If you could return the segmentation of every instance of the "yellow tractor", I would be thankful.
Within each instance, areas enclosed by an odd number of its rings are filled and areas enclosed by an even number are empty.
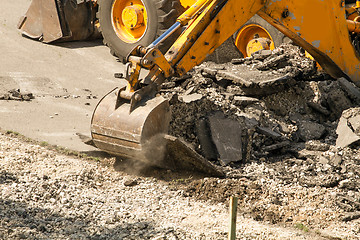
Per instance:
[[[112,54],[122,59],[124,59],[135,46],[140,45],[146,46],[153,41],[168,29],[171,25],[175,23],[178,16],[196,2],[195,0],[75,0],[50,0],[46,1],[38,0],[32,0],[31,4],[25,16],[21,18],[18,27],[24,35],[41,40],[46,43],[58,41],[69,41],[90,39],[99,37],[101,32],[103,38],[104,44],[108,46]],[[281,44],[286,39],[285,36],[260,17],[255,15],[234,34],[233,39],[242,56],[247,57],[252,53],[261,49],[273,49]],[[181,32],[180,28],[172,37],[158,46],[158,47],[164,54],[171,44]]]
[[[310,53],[326,72],[335,78],[343,77],[352,81],[360,87],[360,60],[359,55],[360,37],[360,19],[359,15],[360,1],[356,1],[356,5],[346,6],[345,1],[337,0],[252,0],[199,0],[179,17],[174,25],[151,44],[143,46],[139,45],[132,50],[126,59],[127,63],[125,78],[128,82],[128,87],[114,89],[102,99],[94,112],[91,127],[93,141],[97,147],[115,155],[155,161],[155,156],[161,155],[161,135],[166,133],[169,122],[170,111],[168,101],[162,97],[157,95],[162,83],[166,78],[183,75],[197,65],[203,62],[205,58],[230,37],[252,17],[257,14],[289,38],[296,44]],[[165,54],[161,53],[157,47],[179,30],[183,31]],[[144,69],[148,70],[148,74],[140,79],[140,72]]]
[[[217,49],[222,43],[235,34],[235,42],[239,48],[242,44],[242,39],[249,39],[239,51],[272,48],[275,40],[266,26],[261,25],[253,27],[258,23],[248,23],[256,14],[269,24],[310,54],[328,74],[335,78],[343,77],[360,86],[360,1],[325,0],[198,0],[188,8],[191,1],[181,1],[180,7],[187,8],[166,31],[149,44],[153,37],[160,33],[153,33],[146,41],[142,42],[155,20],[159,23],[163,15],[159,14],[164,2],[176,2],[171,0],[156,1],[144,0],[124,2],[128,5],[120,5],[121,0],[110,0],[105,11],[112,14],[106,26],[101,10],[101,2],[99,2],[99,13],[100,25],[111,27],[116,36],[134,48],[124,51],[129,53],[125,59],[126,65],[125,79],[129,82],[126,87],[114,89],[100,101],[94,112],[91,125],[92,140],[98,148],[118,156],[123,156],[154,161],[164,148],[162,135],[166,133],[171,113],[168,101],[157,94],[164,80],[173,76],[182,76],[195,66],[203,62],[206,57]],[[122,9],[121,16],[116,13],[116,6]],[[141,70],[146,70],[146,76],[140,77]],[[157,18],[152,17],[151,12],[157,12]],[[160,51],[162,45],[168,50]],[[176,5],[172,5],[170,10],[169,15]],[[111,40],[104,35],[105,42]],[[127,31],[130,35],[122,34]],[[156,27],[157,31],[163,28]],[[111,47],[116,48],[108,42]]]

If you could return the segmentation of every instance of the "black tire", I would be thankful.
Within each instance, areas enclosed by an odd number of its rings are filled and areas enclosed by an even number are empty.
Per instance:
[[[153,42],[156,38],[166,31],[176,20],[179,15],[184,12],[184,8],[181,5],[179,0],[142,0],[148,15],[148,26],[143,36],[135,43],[127,43],[120,39],[113,28],[111,16],[112,7],[114,0],[100,0],[99,5],[98,17],[100,24],[100,30],[103,36],[104,42],[110,49],[111,54],[119,58],[123,61],[132,49],[138,45],[146,46]],[[170,46],[171,41],[179,35],[175,34],[172,38],[167,39],[159,48],[164,54]]]
[[[286,42],[290,42],[291,40],[285,36],[285,35],[280,32],[274,27],[258,15],[255,15],[238,30],[233,36],[233,40],[235,41],[235,39],[240,30],[246,26],[252,24],[258,25],[265,29],[270,35],[274,43],[275,48]]]

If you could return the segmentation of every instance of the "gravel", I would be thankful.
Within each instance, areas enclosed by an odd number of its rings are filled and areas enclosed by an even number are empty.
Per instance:
[[[227,194],[217,194],[219,200],[215,200],[213,195],[200,198],[186,187],[200,185],[207,186],[208,191],[199,191],[204,193],[217,192],[234,187],[240,189],[246,186],[250,189],[239,195],[240,199],[237,232],[239,239],[323,239],[326,234],[356,240],[360,230],[356,221],[338,223],[339,209],[327,206],[328,201],[334,198],[334,193],[317,187],[308,189],[298,185],[286,186],[270,179],[271,174],[264,174],[263,178],[253,181],[244,180],[235,177],[226,179],[206,178],[195,179],[191,174],[185,178],[162,179],[166,174],[173,175],[171,172],[158,170],[152,176],[130,175],[124,172],[114,170],[111,164],[114,159],[104,159],[100,161],[91,161],[62,155],[53,150],[12,137],[7,134],[0,134],[0,238],[5,239],[225,239],[227,235],[228,216],[227,201]],[[249,216],[245,210],[252,203],[254,209],[260,209],[257,214],[270,212],[271,203],[276,195],[283,204],[278,205],[283,217],[294,215],[299,219],[292,221],[304,225],[282,224],[273,224],[271,219]],[[270,168],[263,164],[250,164],[242,170],[248,174],[259,176],[266,172],[273,172]],[[308,232],[307,226],[314,221],[318,221],[322,229],[315,228]],[[254,189],[253,193],[250,186]]]

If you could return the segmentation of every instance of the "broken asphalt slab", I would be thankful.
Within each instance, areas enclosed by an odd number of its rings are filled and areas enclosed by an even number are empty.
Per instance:
[[[213,115],[209,117],[209,121],[210,125],[212,139],[216,146],[216,148],[219,154],[219,160],[222,165],[226,165],[232,162],[236,162],[242,160],[242,128],[239,122],[231,119],[226,118],[223,114],[218,112],[218,113]]]
[[[165,139],[167,142],[167,153],[165,158],[166,162],[170,169],[182,170],[197,171],[202,172],[211,176],[223,177],[224,173],[217,167],[211,163],[206,159],[196,152],[189,144],[182,140],[176,137],[168,135],[165,135]]]
[[[360,130],[360,108],[351,108],[345,111],[344,111],[339,121],[336,131],[338,137],[336,141],[336,146],[339,147],[347,147],[358,142],[360,140],[360,136],[358,135]]]

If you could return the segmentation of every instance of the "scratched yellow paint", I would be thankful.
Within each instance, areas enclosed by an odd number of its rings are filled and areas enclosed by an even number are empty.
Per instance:
[[[349,77],[360,87],[360,61],[350,40],[345,15],[345,7],[340,0],[300,0],[269,0],[259,15],[266,19],[286,35],[293,39],[299,45],[303,47],[319,62],[322,67],[334,77],[339,77],[343,75],[341,71]]]

